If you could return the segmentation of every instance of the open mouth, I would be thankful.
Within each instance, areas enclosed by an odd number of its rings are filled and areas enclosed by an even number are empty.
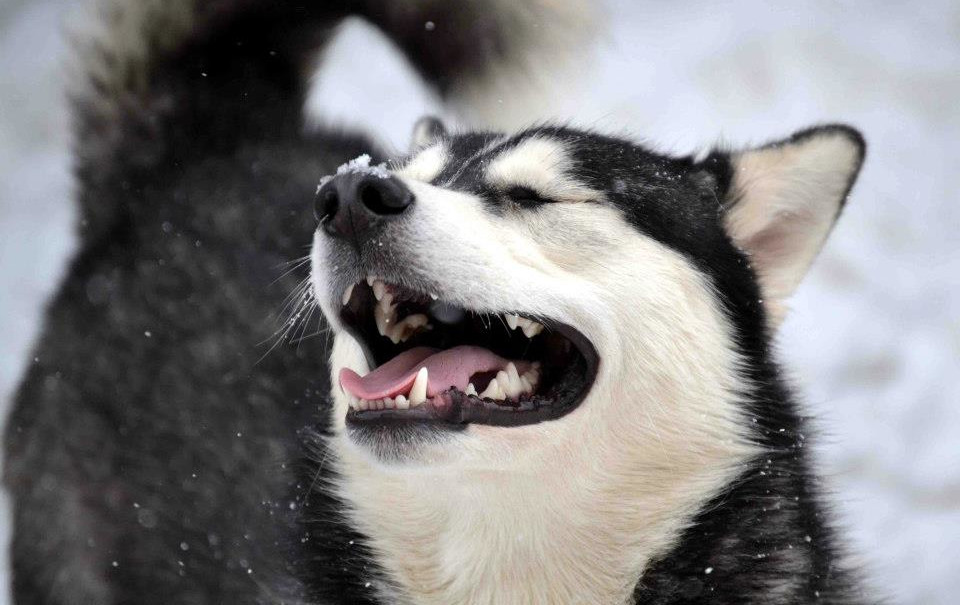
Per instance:
[[[349,287],[343,294],[340,316],[345,327],[362,346],[372,371],[363,376],[345,368],[339,372],[340,387],[351,397],[347,423],[382,423],[435,422],[461,426],[472,423],[506,426],[524,425],[557,418],[575,409],[588,393],[596,375],[599,360],[593,345],[574,328],[546,319],[535,319],[514,313],[481,313],[448,304],[434,295],[417,292],[373,278]]]

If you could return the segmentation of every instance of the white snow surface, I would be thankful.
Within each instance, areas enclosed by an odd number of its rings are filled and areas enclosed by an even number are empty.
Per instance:
[[[501,99],[508,121],[555,118],[644,140],[660,149],[688,153],[718,143],[733,146],[763,142],[817,122],[846,121],[861,129],[870,144],[865,168],[836,230],[794,301],[778,342],[782,357],[823,430],[815,450],[850,545],[874,586],[897,604],[954,604],[960,591],[960,228],[960,171],[957,167],[960,133],[960,4],[949,0],[871,2],[867,0],[814,0],[809,2],[719,1],[644,2],[609,0],[609,32],[594,55],[562,78],[562,94],[552,94],[536,107],[512,107],[510,98]],[[60,33],[69,4],[66,0],[6,0],[0,7],[0,335],[0,399],[5,407],[27,363],[47,297],[52,293],[75,245],[65,113],[58,93],[63,78],[58,66],[66,48]],[[318,121],[366,128],[397,149],[405,149],[415,119],[424,113],[439,113],[436,103],[386,41],[370,27],[351,20],[333,44],[309,106]],[[0,541],[9,537],[9,521],[0,523]],[[6,586],[6,564],[0,560],[0,584]]]

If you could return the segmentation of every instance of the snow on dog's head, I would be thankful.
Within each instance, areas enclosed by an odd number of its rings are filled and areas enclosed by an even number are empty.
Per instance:
[[[751,440],[746,406],[757,366],[766,363],[767,335],[781,317],[782,304],[809,265],[833,223],[862,160],[862,140],[846,127],[823,127],[799,133],[789,140],[741,153],[714,152],[702,161],[661,156],[628,141],[560,127],[540,127],[509,136],[492,133],[447,134],[433,125],[412,155],[388,174],[345,169],[321,185],[316,203],[321,223],[313,245],[314,292],[336,334],[332,358],[336,428],[358,450],[392,461],[468,462],[472,467],[511,468],[553,456],[588,456],[617,465],[664,466],[696,474],[709,459],[726,466]]]

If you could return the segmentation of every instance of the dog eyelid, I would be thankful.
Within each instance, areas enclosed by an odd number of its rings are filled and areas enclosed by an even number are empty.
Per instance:
[[[508,198],[519,205],[528,207],[537,206],[542,204],[551,203],[553,200],[546,198],[530,187],[519,185],[515,185],[505,189],[503,193]]]

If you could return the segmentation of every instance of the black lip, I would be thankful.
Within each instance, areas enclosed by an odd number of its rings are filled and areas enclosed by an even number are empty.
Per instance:
[[[574,327],[551,320],[537,317],[547,330],[556,333],[569,340],[579,354],[575,367],[568,368],[549,392],[549,398],[538,394],[525,399],[512,406],[474,397],[452,389],[440,394],[446,404],[441,408],[428,404],[415,409],[349,410],[346,416],[347,427],[355,434],[382,433],[388,429],[419,426],[458,431],[473,423],[506,427],[527,425],[557,419],[575,410],[591,391],[599,369],[600,358],[593,344]],[[346,308],[341,308],[341,323],[360,345],[371,367],[377,367],[376,358],[366,335],[362,333]],[[374,303],[372,290],[364,283],[355,285],[351,307],[368,307]],[[523,316],[530,316],[518,311],[503,310],[499,314],[514,313]]]

